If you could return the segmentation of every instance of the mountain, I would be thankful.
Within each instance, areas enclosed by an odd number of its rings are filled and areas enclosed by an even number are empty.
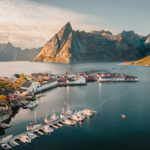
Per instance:
[[[14,47],[9,41],[7,44],[0,44],[0,61],[28,61],[26,60],[30,61],[33,60],[34,57],[40,52],[41,48],[37,49],[26,49],[22,50],[22,49],[18,47]]]
[[[121,38],[126,41],[126,42],[131,44],[135,46],[137,48],[143,46],[144,43],[146,39],[146,37],[142,36],[141,36],[137,34],[133,31],[124,31],[120,33]]]
[[[146,44],[150,44],[150,35],[148,36],[147,37],[145,43]]]
[[[47,62],[56,62],[63,63],[78,62],[99,61],[121,61],[136,60],[145,56],[150,52],[150,48],[146,47],[145,40],[146,42],[146,37],[138,35],[132,31],[124,31],[121,33],[117,35],[113,35],[111,32],[102,30],[100,31],[93,31],[89,32],[81,31],[77,31],[73,30],[70,23],[68,23],[60,29],[59,32],[54,35],[44,46],[40,52],[34,59],[34,61]]]
[[[121,65],[131,65],[144,66],[150,66],[150,55],[146,57],[137,61],[131,62],[127,62],[119,64]]]

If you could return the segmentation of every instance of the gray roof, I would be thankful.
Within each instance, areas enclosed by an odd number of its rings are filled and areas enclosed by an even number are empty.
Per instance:
[[[22,87],[26,87],[29,88],[31,86],[32,82],[27,80],[28,81],[25,81],[22,85]]]

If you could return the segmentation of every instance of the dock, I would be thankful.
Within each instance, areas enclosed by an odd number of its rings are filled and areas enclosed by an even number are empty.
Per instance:
[[[32,133],[38,133],[38,134],[43,136],[44,135],[41,131],[37,130],[36,130]]]
[[[58,126],[62,128],[64,126],[62,124],[58,123],[57,124]]]
[[[56,129],[60,128],[59,127],[53,124],[51,126]]]
[[[74,124],[76,123],[71,120],[69,115],[64,119],[58,119],[58,120],[45,125],[39,126],[38,128],[28,131],[25,132],[17,135],[10,135],[5,137],[1,139],[0,140],[0,145],[2,146],[7,145],[11,147],[15,147],[20,145],[16,142],[18,140],[23,143],[26,144],[26,143],[30,143],[35,139],[39,136],[38,135],[44,136],[45,134],[49,134],[55,131],[54,130],[54,129],[58,129],[59,127],[62,128],[64,124],[68,126],[76,125]],[[67,120],[70,120],[70,124],[69,122],[65,122],[65,120]],[[96,111],[91,111],[94,113],[96,113]],[[46,126],[50,127],[51,128],[46,128]],[[14,143],[11,145],[9,144]]]

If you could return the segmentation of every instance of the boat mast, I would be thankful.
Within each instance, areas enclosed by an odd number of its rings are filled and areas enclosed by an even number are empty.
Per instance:
[[[70,107],[68,103],[68,111],[67,109],[68,113],[70,111]]]
[[[36,124],[36,111],[34,111],[34,116],[35,122]]]

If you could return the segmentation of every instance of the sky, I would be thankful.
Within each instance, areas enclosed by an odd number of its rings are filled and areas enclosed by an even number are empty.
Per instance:
[[[74,30],[83,30],[87,31],[96,30],[102,30],[102,29],[111,31],[114,34],[118,34],[124,30],[132,30],[141,35],[148,35],[150,32],[150,21],[149,17],[150,11],[150,0],[0,0],[0,43],[5,43],[10,42],[16,46],[23,48],[36,48],[41,47],[64,25],[68,22],[70,22]]]

